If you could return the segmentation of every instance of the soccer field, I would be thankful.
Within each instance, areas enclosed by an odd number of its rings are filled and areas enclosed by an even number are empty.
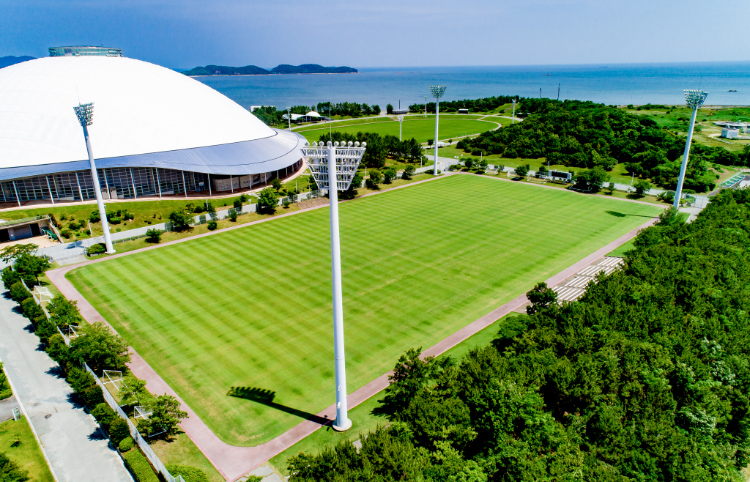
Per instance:
[[[496,122],[462,118],[457,116],[441,116],[439,128],[440,139],[447,139],[489,131],[498,127]],[[435,122],[434,117],[430,118],[408,117],[403,121],[402,139],[415,138],[418,142],[423,143],[430,139],[434,139]],[[332,131],[353,134],[360,132],[370,132],[385,135],[399,136],[399,123],[395,121],[380,122],[336,127],[335,123],[331,125]],[[329,133],[329,125],[304,128],[295,131],[305,136],[311,142],[318,141],[321,135]],[[496,118],[500,121],[505,121],[509,124],[511,120]]]
[[[324,208],[79,268],[67,274],[74,285],[224,441],[237,445],[256,445],[267,441],[335,402],[334,385],[328,209]],[[393,367],[398,356],[411,347],[430,346],[658,214],[661,208],[470,175],[457,175],[341,204],[340,209],[347,372],[350,393]],[[256,389],[275,391],[274,401],[255,399]]]

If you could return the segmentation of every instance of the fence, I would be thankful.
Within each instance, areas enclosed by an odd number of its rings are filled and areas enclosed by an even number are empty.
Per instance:
[[[185,482],[182,475],[172,476],[166,467],[153,450],[148,443],[140,434],[136,426],[132,423],[127,415],[122,409],[109,391],[104,385],[94,371],[84,362],[83,367],[86,371],[92,375],[96,383],[102,391],[105,400],[110,407],[122,418],[127,422],[131,436],[152,465],[164,478],[168,482]],[[47,310],[36,298],[23,280],[21,279],[23,286],[42,309],[48,320],[52,321]],[[63,338],[66,345],[70,345],[70,338],[63,333],[55,323],[58,332]]]

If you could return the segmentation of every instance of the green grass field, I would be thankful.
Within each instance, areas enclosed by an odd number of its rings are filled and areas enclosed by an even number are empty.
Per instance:
[[[25,418],[17,421],[12,420],[0,423],[0,453],[6,454],[10,460],[16,463],[19,467],[28,472],[31,482],[55,482],[52,475],[30,427]]]
[[[334,402],[328,209],[318,209],[278,220],[83,267],[69,272],[69,278],[103,315],[224,441],[241,446],[264,443]],[[462,174],[341,204],[340,213],[348,380],[350,393],[393,367],[398,356],[412,346],[428,347],[659,213],[657,207]],[[255,388],[276,392],[273,401],[257,400]]]
[[[399,133],[399,123],[394,120],[360,124],[339,126],[335,123],[323,126],[317,125],[295,130],[307,138],[311,142],[319,140],[321,135],[327,134],[329,130],[352,134],[359,132],[371,132],[383,135],[392,135],[398,137]],[[498,121],[480,120],[447,115],[440,118],[439,135],[441,139],[446,139],[475,134],[495,129],[499,123],[510,122],[506,119],[494,118]],[[434,116],[426,118],[413,116],[406,118],[403,122],[402,139],[415,138],[418,142],[423,143],[430,139],[434,139],[434,133],[435,125]]]

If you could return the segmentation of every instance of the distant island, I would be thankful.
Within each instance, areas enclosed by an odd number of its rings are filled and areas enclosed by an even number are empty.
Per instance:
[[[190,76],[233,75],[266,75],[289,74],[324,74],[357,73],[358,70],[347,66],[335,67],[326,67],[316,64],[304,64],[296,66],[286,64],[282,64],[269,70],[253,65],[241,67],[234,67],[213,65],[209,65],[202,67],[197,67],[181,73]]]
[[[22,56],[18,57],[14,56],[5,56],[0,58],[0,68],[6,67],[12,65],[26,61],[35,59],[35,57],[27,56]]]

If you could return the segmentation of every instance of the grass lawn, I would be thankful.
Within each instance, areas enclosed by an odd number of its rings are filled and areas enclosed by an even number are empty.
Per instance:
[[[316,454],[344,440],[354,441],[361,438],[361,434],[370,432],[378,427],[389,423],[385,418],[372,414],[373,409],[379,406],[378,400],[383,398],[385,392],[381,392],[351,410],[348,414],[353,423],[353,430],[345,432],[337,432],[329,427],[322,428],[276,456],[268,461],[280,472],[285,475],[289,475],[287,468],[289,458],[302,452]],[[437,358],[452,357],[458,363],[471,349],[487,347],[496,337],[499,327],[508,319],[526,315],[515,313],[510,313],[442,354]]]
[[[12,420],[0,423],[0,453],[6,454],[10,460],[14,462],[25,471],[27,471],[32,482],[55,482],[35,438],[27,422],[25,417],[17,421]]]
[[[169,441],[159,440],[151,443],[151,447],[165,465],[175,464],[196,467],[203,470],[207,475],[209,482],[225,482],[223,477],[184,432],[181,431]]]
[[[311,142],[318,141],[321,135],[325,135],[331,130],[338,132],[354,134],[358,132],[371,132],[383,135],[392,135],[398,137],[399,133],[399,123],[394,119],[389,122],[380,122],[347,126],[339,126],[335,123],[323,126],[317,125],[313,127],[300,129],[296,131],[302,134]],[[458,116],[441,116],[439,130],[440,139],[447,139],[484,132],[496,128],[501,119],[498,118],[497,122],[463,118]],[[434,138],[435,119],[414,116],[406,118],[403,122],[402,139],[414,138],[421,143]]]
[[[238,445],[256,445],[269,440],[334,402],[328,210],[319,210],[76,269],[67,275],[77,288],[225,442]],[[435,181],[341,204],[340,211],[349,391],[353,391],[392,368],[398,356],[411,346],[430,346],[659,213],[657,207],[501,181],[481,176],[452,176]],[[272,403],[256,396],[258,388],[276,393]]]

